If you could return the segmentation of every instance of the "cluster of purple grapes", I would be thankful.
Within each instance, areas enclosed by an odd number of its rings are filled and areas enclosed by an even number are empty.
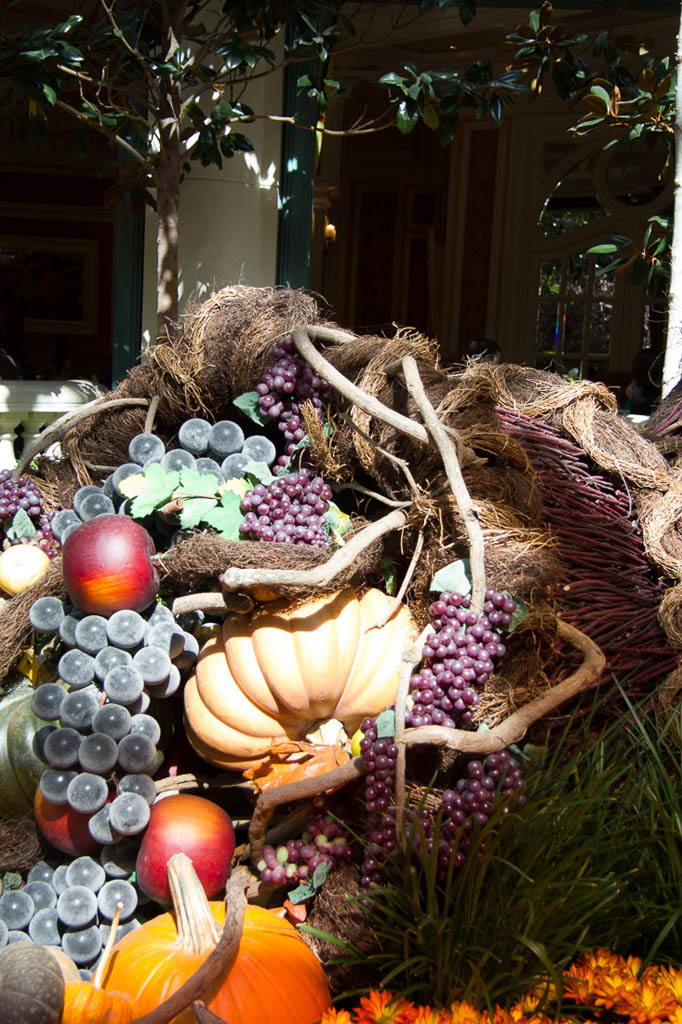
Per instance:
[[[192,633],[180,627],[169,608],[157,604],[147,618],[133,610],[121,609],[107,618],[65,608],[59,597],[45,596],[34,602],[29,611],[29,621],[38,632],[56,634],[67,648],[56,663],[60,682],[44,683],[35,689],[31,704],[34,714],[48,723],[60,723],[45,734],[41,752],[46,765],[39,782],[41,794],[53,804],[67,804],[74,810],[89,817],[88,826],[93,838],[101,844],[113,844],[122,836],[137,836],[147,825],[156,790],[152,776],[159,763],[160,724],[151,712],[151,700],[170,697],[181,685],[181,669],[190,669],[198,656],[198,642]]]
[[[32,519],[37,519],[43,508],[43,498],[36,484],[22,476],[18,477],[15,482],[12,478],[12,470],[6,469],[0,471],[0,520],[11,520],[20,508],[24,509]]]
[[[456,868],[462,866],[471,843],[471,834],[476,826],[481,827],[487,824],[496,800],[507,800],[514,794],[517,806],[522,806],[527,800],[522,791],[523,777],[518,762],[506,749],[486,757],[484,761],[472,760],[467,763],[467,775],[458,780],[454,790],[445,790],[442,795],[443,820],[439,837],[438,858],[439,876],[444,879],[452,862]],[[432,823],[421,820],[428,843],[432,843]],[[487,844],[480,842],[477,848],[479,857],[483,857],[487,851]],[[508,802],[503,809],[503,813],[509,813]]]
[[[323,547],[328,542],[324,519],[332,493],[329,485],[305,468],[277,478],[268,485],[258,484],[244,495],[240,508],[246,515],[240,526],[241,533],[247,538],[262,541],[271,541]]]
[[[318,813],[307,821],[303,835],[300,839],[292,839],[276,847],[269,845],[263,846],[262,857],[257,866],[262,881],[282,885],[304,882],[311,878],[316,868],[321,864],[328,863],[333,870],[343,861],[351,858],[348,832],[328,814]]]
[[[261,414],[276,422],[286,444],[286,455],[291,456],[296,446],[305,436],[304,426],[300,416],[299,402],[310,400],[320,416],[331,391],[330,385],[311,368],[306,362],[296,355],[295,346],[292,337],[281,337],[272,348],[273,363],[267,366],[256,389],[259,397],[258,404]],[[288,463],[288,458],[284,458],[279,464]]]
[[[466,725],[471,721],[473,709],[479,701],[476,685],[483,687],[494,667],[494,662],[506,654],[506,647],[500,638],[499,630],[510,625],[517,604],[508,594],[487,589],[483,611],[479,616],[470,610],[470,597],[445,591],[430,607],[431,622],[435,630],[424,645],[423,656],[427,664],[410,677],[410,706],[406,712],[405,725],[414,727],[433,724],[453,728],[457,725]]]
[[[53,948],[61,948],[78,966],[83,979],[90,980],[93,966],[107,940],[117,904],[121,904],[120,921],[116,934],[118,939],[141,924],[133,916],[138,906],[138,891],[127,878],[133,870],[128,853],[123,849],[122,866],[110,851],[98,862],[89,856],[81,856],[66,864],[53,865],[41,860],[31,868],[23,887],[4,892],[0,897],[0,947],[16,942],[33,942]]]
[[[396,847],[394,795],[397,749],[391,738],[378,738],[375,719],[365,718],[360,727],[364,735],[360,743],[360,750],[366,770],[365,781],[365,804],[367,812],[368,841],[365,847],[361,880],[361,885],[365,887],[381,881],[380,861],[382,856],[393,851]]]
[[[31,543],[41,548],[50,558],[54,558],[60,551],[59,542],[53,534],[51,525],[54,512],[45,512],[42,495],[36,483],[21,476],[14,482],[11,469],[0,470],[0,518],[5,531],[12,522],[19,509],[23,509],[32,521],[36,531],[31,537],[23,536],[12,538],[12,545]]]

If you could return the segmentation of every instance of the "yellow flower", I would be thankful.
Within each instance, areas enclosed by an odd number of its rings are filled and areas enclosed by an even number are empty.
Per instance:
[[[336,1009],[332,1007],[324,1012],[320,1020],[319,1024],[352,1024],[352,1020],[349,1012],[344,1009]]]
[[[355,1024],[413,1024],[417,1012],[413,1003],[395,996],[389,992],[372,990],[368,997],[360,998],[360,1007],[355,1010]]]
[[[621,997],[615,1007],[617,1012],[628,1015],[632,1024],[661,1024],[662,1021],[667,1020],[677,1007],[675,998],[670,991],[663,987],[642,980],[631,990],[623,989]]]

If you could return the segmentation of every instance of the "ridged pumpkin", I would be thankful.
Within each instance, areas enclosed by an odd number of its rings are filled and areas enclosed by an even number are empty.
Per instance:
[[[340,720],[351,734],[366,715],[375,715],[395,701],[403,649],[416,637],[416,625],[405,605],[383,625],[377,626],[394,607],[394,600],[377,589],[368,589],[361,597],[348,588],[281,611],[258,610],[249,616],[229,615],[224,622],[222,636],[209,640],[199,655],[194,675],[187,682],[184,693],[186,732],[197,753],[209,762],[230,769],[243,769],[265,762],[272,743],[302,739],[331,717]]]
[[[37,717],[31,710],[31,699],[34,691],[31,685],[22,683],[0,702],[0,818],[16,817],[32,810],[34,796],[40,777],[46,766],[41,755],[44,739],[54,727]]]
[[[231,1024],[315,1024],[330,1005],[330,994],[321,964],[293,926],[270,911],[257,906],[247,906],[240,943],[236,954],[201,998],[214,1013]],[[168,863],[168,880],[175,910],[148,921],[122,938],[114,947],[103,985],[104,989],[134,993],[139,1015],[145,1014],[158,1006],[191,977],[211,953],[219,940],[225,915],[225,902],[208,901],[190,861],[184,854],[175,854]],[[195,1024],[195,1014],[190,1008],[173,1018],[172,1024]]]

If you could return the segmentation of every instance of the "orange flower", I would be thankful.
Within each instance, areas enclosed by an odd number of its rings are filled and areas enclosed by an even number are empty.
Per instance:
[[[482,1013],[466,1002],[458,1002],[451,1004],[450,1013],[452,1024],[489,1024],[489,1018],[487,1013]]]
[[[368,997],[360,998],[360,1007],[355,1010],[355,1024],[413,1024],[417,1011],[413,1003],[396,996],[389,992],[372,990]]]
[[[414,1019],[414,1024],[451,1024],[452,1018],[445,1010],[441,1010],[427,1006],[416,1006],[417,1013]]]
[[[677,1007],[676,999],[670,991],[665,988],[647,981],[640,980],[632,990],[623,989],[620,999],[615,1006],[617,1012],[628,1015],[632,1024],[662,1024]]]
[[[352,1020],[349,1012],[344,1009],[336,1009],[332,1007],[324,1012],[320,1020],[319,1024],[352,1024]]]

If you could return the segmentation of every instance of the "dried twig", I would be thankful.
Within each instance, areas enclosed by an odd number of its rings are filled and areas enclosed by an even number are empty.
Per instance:
[[[103,399],[97,398],[60,417],[40,432],[35,441],[22,456],[13,472],[13,479],[17,479],[35,457],[43,452],[52,444],[62,439],[68,431],[84,420],[109,409],[124,406],[145,406],[149,405],[150,400],[146,398],[131,398]]]
[[[407,387],[441,456],[448,481],[459,512],[462,518],[468,539],[472,582],[471,610],[479,615],[482,611],[485,599],[485,574],[483,533],[478,518],[477,512],[464,480],[458,458],[456,445],[448,435],[425,391],[414,357],[408,355],[402,358],[402,367]]]
[[[341,413],[341,418],[356,432],[361,436],[380,453],[400,468],[406,478],[411,493],[415,500],[421,493],[421,489],[414,478],[407,461],[397,456],[381,446],[368,434],[346,413]]]
[[[215,948],[186,982],[162,1003],[149,1012],[135,1019],[131,1024],[166,1024],[201,997],[217,979],[235,954],[238,948],[243,928],[244,914],[247,906],[245,892],[249,882],[249,871],[243,868],[238,868],[233,871],[227,885],[225,900],[225,921],[221,936]]]
[[[223,575],[222,586],[225,591],[240,590],[259,585],[271,586],[275,589],[279,586],[313,586],[329,583],[343,570],[351,565],[360,553],[381,537],[390,532],[406,525],[407,519],[406,513],[400,509],[396,509],[380,519],[373,522],[354,535],[325,562],[307,569],[233,568],[226,569]]]
[[[278,786],[259,795],[248,832],[249,850],[250,859],[255,865],[260,858],[263,845],[266,839],[270,817],[278,806],[295,801],[309,799],[324,792],[341,787],[359,779],[365,774],[361,758],[356,758],[341,765],[330,771],[314,777]]]
[[[156,395],[151,398],[148,411],[146,415],[143,429],[145,433],[150,433],[152,432],[155,419],[160,402],[160,395]]]

